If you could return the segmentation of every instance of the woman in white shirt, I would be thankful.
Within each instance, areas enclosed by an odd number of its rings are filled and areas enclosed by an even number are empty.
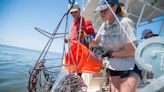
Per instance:
[[[112,13],[110,9],[107,4],[108,3],[111,7],[115,14],[116,13],[118,6],[118,0],[100,0],[99,3],[98,8],[97,6],[96,11],[100,11],[100,14],[104,22],[101,26],[95,38],[96,39],[91,40],[91,44],[95,46],[99,46],[97,45],[101,42],[103,46],[103,47],[107,53],[105,54],[110,62],[108,69],[110,76],[110,83],[111,91],[109,92],[135,92],[138,84],[140,80],[141,71],[139,70],[135,64],[134,54],[135,52],[135,48],[133,44],[136,44],[136,38],[134,33],[135,29],[134,23],[129,18],[125,17],[119,17],[117,16],[120,22],[124,28],[126,32],[124,32],[115,17]]]

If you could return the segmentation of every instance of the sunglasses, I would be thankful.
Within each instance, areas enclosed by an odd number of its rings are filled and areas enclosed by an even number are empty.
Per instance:
[[[76,13],[78,12],[76,11],[72,12],[71,13],[71,14]]]

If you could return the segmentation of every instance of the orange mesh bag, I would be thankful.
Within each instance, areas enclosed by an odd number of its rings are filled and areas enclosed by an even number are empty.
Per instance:
[[[78,73],[95,73],[99,72],[102,68],[102,60],[99,56],[92,52],[85,46],[83,44],[79,43],[79,50],[78,47],[78,43],[75,43],[71,45],[69,52],[67,52],[65,60],[65,64],[68,65],[70,61],[70,68],[67,66],[65,67],[67,71],[68,70],[70,69],[70,72],[76,72],[76,69]],[[76,62],[76,57],[78,57],[77,61]],[[78,53],[77,51],[78,49]]]

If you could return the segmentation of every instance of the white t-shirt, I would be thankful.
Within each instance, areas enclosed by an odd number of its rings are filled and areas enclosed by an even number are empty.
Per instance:
[[[136,38],[134,33],[135,29],[134,23],[129,18],[125,17],[119,17],[120,22],[123,26],[126,32],[125,33],[119,24],[115,18],[115,20],[112,26],[110,27],[109,28],[108,22],[104,22],[101,26],[95,38],[96,41],[101,41],[102,43],[103,48],[107,51],[118,51],[122,49],[124,45],[130,43],[132,41],[136,41]],[[131,70],[133,69],[135,64],[135,60],[134,57],[128,57],[126,58],[109,58],[109,60],[110,64],[108,68],[112,70],[121,71],[127,70]]]

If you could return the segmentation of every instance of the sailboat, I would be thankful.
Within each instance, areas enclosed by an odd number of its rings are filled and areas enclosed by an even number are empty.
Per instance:
[[[40,83],[37,81],[42,78],[39,77],[45,75],[45,81],[44,88],[49,92],[102,92],[106,92],[106,90],[103,86],[103,80],[104,82],[103,76],[104,76],[102,72],[96,73],[95,74],[85,73],[82,75],[83,79],[81,79],[78,75],[70,73],[70,71],[66,72],[64,68],[62,67],[68,66],[70,65],[65,65],[62,63],[61,65],[52,67],[60,67],[60,70],[53,71],[53,74],[48,71],[49,68],[53,68],[45,65],[46,60],[46,55],[48,52],[51,45],[56,38],[64,37],[68,34],[67,25],[66,25],[66,29],[64,32],[60,33],[59,34],[58,29],[61,23],[65,16],[66,16],[66,20],[67,20],[69,12],[66,12],[59,23],[53,33],[49,33],[39,28],[35,27],[35,29],[49,38],[49,40],[46,45],[36,63],[30,72],[28,87],[29,92],[37,92],[40,87],[36,84]],[[161,91],[164,89],[164,85],[162,85],[164,78],[164,36],[164,30],[163,32],[164,24],[164,19],[160,19],[157,21],[162,21],[162,23],[159,31],[158,32],[159,37],[155,37],[148,40],[144,41],[137,47],[135,56],[137,64],[139,65],[141,69],[143,69],[147,71],[152,71],[154,74],[155,78],[148,84],[143,87],[138,89],[139,92],[152,92]],[[150,24],[151,23],[156,22],[153,19],[164,15],[164,4],[163,0],[119,0],[119,2],[124,3],[127,11],[129,15],[127,16],[135,22],[137,29],[141,26]],[[99,0],[87,0],[84,7],[82,12],[82,16],[86,17],[92,21],[95,31],[98,31],[99,28],[103,21],[102,21],[100,16],[99,13],[95,13],[93,12],[97,6]],[[63,43],[63,51],[62,55],[61,60],[64,61],[65,54],[66,52],[65,43]],[[146,21],[146,24],[141,24],[141,22],[143,22]],[[71,0],[68,1],[71,3]],[[72,0],[73,4],[74,0]],[[109,89],[106,89],[109,91],[110,87]],[[66,23],[67,24],[68,20]]]

